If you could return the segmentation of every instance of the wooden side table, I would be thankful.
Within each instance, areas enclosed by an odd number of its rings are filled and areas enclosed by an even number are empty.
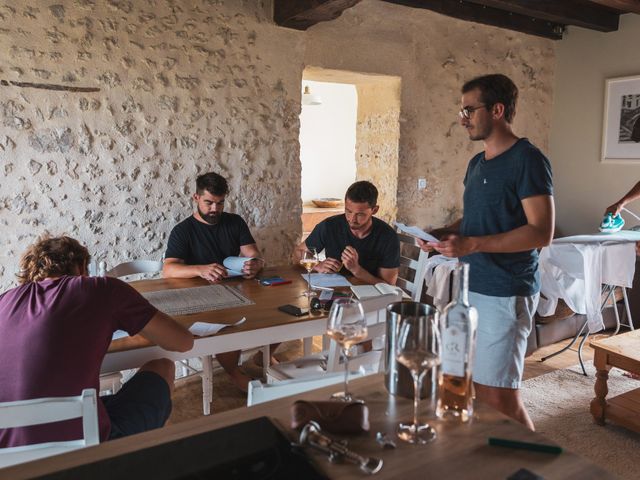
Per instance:
[[[595,396],[590,405],[590,410],[596,423],[604,426],[606,419],[636,432],[640,432],[640,388],[628,392],[607,400],[608,388],[607,384],[610,368],[615,367],[640,376],[640,329],[630,332],[610,337],[602,340],[592,341],[591,345],[595,351],[594,360],[594,365],[596,369]]]

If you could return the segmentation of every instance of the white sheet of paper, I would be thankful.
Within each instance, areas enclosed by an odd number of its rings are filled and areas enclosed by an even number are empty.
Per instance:
[[[359,285],[353,286],[351,288],[352,291],[358,299],[362,299],[367,298],[379,296],[382,294],[374,285]]]
[[[403,232],[423,240],[431,242],[440,242],[437,238],[424,231],[416,226],[408,226],[402,223],[395,222],[395,226]]]
[[[557,238],[553,240],[553,244],[574,243],[599,244],[636,242],[640,241],[640,232],[631,230],[622,230],[615,233],[600,233],[580,235],[576,235],[567,237]]]
[[[333,289],[326,289],[328,290],[323,290],[321,291],[319,296],[319,300],[330,300],[332,297],[334,292]]]
[[[245,262],[254,259],[253,257],[243,257],[231,256],[224,259],[223,262],[224,267],[227,269],[227,277],[241,276],[243,267]]]
[[[203,322],[196,322],[189,327],[189,331],[193,334],[199,336],[205,336],[212,335],[217,333],[221,330],[226,327],[233,326],[238,326],[246,321],[246,317],[240,318],[240,320],[233,324],[215,324]]]
[[[340,287],[342,286],[349,287],[352,285],[343,275],[337,274],[313,273],[311,275],[311,287]],[[308,281],[308,274],[304,273],[306,274],[301,274],[305,281]]]
[[[121,330],[117,330],[113,333],[112,338],[112,340],[116,340],[120,338],[128,337],[130,335],[125,331]]]

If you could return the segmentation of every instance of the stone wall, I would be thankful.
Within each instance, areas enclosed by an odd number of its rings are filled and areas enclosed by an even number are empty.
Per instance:
[[[461,215],[462,182],[468,161],[483,146],[470,141],[458,122],[460,88],[465,81],[477,75],[500,72],[510,76],[520,89],[519,107],[514,126],[517,134],[528,137],[544,151],[548,150],[555,62],[555,43],[550,40],[450,18],[422,9],[415,9],[372,0],[364,0],[332,22],[319,24],[309,29],[306,43],[305,64],[316,67],[401,77],[400,154],[398,170],[397,215],[399,220],[424,227],[439,226]],[[417,191],[418,177],[427,177],[428,187],[425,191]]]
[[[110,266],[131,258],[161,258],[171,226],[191,213],[190,197],[197,174],[213,169],[228,177],[232,191],[226,208],[244,216],[268,259],[283,263],[300,233],[300,172],[298,140],[303,34],[271,26],[271,6],[256,1],[175,1],[65,0],[30,2],[10,0],[0,7],[0,80],[101,88],[98,93],[75,93],[8,86],[0,87],[0,220],[2,227],[0,258],[3,288],[12,282],[18,254],[45,228],[56,234],[66,232],[87,244],[91,252]]]
[[[512,76],[523,92],[516,128],[546,150],[549,125],[554,58],[552,41],[451,19],[429,12],[368,0],[345,12],[341,18],[301,32],[273,26],[270,0],[44,0],[36,2],[5,0],[0,8],[0,80],[100,88],[98,93],[82,93],[0,85],[0,248],[0,287],[12,285],[18,254],[43,230],[74,235],[111,266],[132,258],[161,258],[170,228],[191,212],[190,196],[196,174],[214,169],[227,176],[232,189],[226,209],[244,215],[270,263],[284,263],[301,232],[299,143],[300,83],[305,65],[402,77],[397,206],[399,219],[422,225],[438,224],[459,213],[462,178],[468,157],[477,149],[455,125],[460,83],[471,76],[497,70]],[[426,192],[415,191],[415,178],[425,175],[430,183]]]

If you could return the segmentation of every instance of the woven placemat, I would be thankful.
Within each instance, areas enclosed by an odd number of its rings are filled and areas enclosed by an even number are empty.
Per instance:
[[[224,285],[209,285],[207,286],[157,291],[144,293],[143,296],[155,307],[159,310],[169,315],[173,316],[190,314],[254,304],[254,302],[244,296],[236,289],[232,287]]]

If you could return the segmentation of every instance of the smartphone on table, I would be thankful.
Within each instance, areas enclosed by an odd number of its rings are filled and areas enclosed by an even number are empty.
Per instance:
[[[297,306],[289,304],[281,306],[280,307],[279,305],[278,310],[297,317],[303,316],[308,314],[309,312],[308,308],[301,308]]]

